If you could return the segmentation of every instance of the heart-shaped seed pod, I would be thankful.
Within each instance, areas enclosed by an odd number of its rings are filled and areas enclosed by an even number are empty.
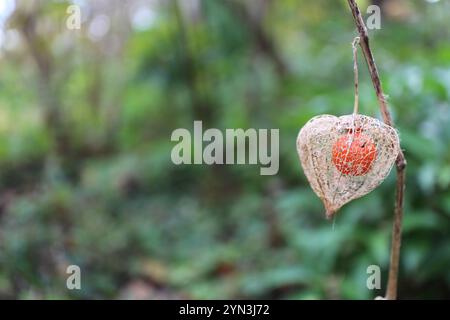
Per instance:
[[[297,140],[297,149],[303,170],[313,190],[323,202],[326,209],[326,215],[329,219],[335,212],[345,204],[368,193],[378,186],[386,177],[389,173],[399,152],[399,140],[396,130],[374,118],[358,114],[352,114],[339,117],[328,115],[317,116],[308,121],[300,131]]]

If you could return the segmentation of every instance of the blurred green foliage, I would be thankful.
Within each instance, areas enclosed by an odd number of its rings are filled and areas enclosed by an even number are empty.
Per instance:
[[[80,1],[83,17],[80,31],[65,28],[68,1],[8,1],[15,4],[2,29],[0,72],[0,298],[204,298],[367,299],[383,294],[387,277],[395,182],[395,172],[374,192],[343,207],[333,222],[325,221],[322,205],[309,186],[299,164],[294,143],[299,130],[312,116],[324,113],[340,115],[352,112],[353,96],[351,42],[356,33],[346,1],[261,0],[101,1]],[[395,0],[378,2],[383,8],[382,30],[369,30],[374,53],[408,162],[399,298],[450,298],[450,104],[450,1],[435,2]],[[259,176],[259,167],[242,165],[227,166],[173,165],[170,159],[172,130],[181,127],[191,130],[193,120],[203,120],[205,128],[280,128],[280,170],[277,176]],[[379,118],[378,107],[365,64],[360,58],[360,108],[363,113]],[[82,271],[82,291],[66,289],[66,266],[78,264]],[[371,291],[366,288],[367,266],[374,264],[382,267],[382,290]],[[370,1],[359,1],[364,13]]]

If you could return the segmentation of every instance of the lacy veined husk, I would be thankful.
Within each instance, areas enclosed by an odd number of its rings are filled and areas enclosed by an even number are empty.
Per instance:
[[[374,118],[358,114],[352,114],[339,117],[328,115],[317,116],[308,121],[300,131],[297,140],[297,149],[303,170],[313,190],[323,202],[326,210],[326,217],[330,217],[345,204],[368,193],[378,186],[388,175],[400,150],[398,134],[395,129]],[[370,139],[372,146],[371,152],[376,152],[370,155],[370,163],[361,172],[340,169],[333,160],[333,147],[341,136],[349,135],[364,134],[366,140]],[[344,155],[343,159],[350,161],[355,160],[350,156]],[[348,143],[352,143],[351,136]],[[352,162],[345,165],[351,166]],[[373,145],[377,151],[373,151]],[[349,152],[353,149],[347,148]]]

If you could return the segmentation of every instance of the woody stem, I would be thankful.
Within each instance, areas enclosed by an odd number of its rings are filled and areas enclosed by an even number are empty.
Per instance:
[[[392,244],[391,248],[389,273],[385,299],[392,300],[397,298],[397,288],[402,228],[403,206],[405,183],[405,169],[407,163],[401,148],[396,160],[397,181],[396,188],[396,196],[394,214],[394,219],[392,233]],[[382,88],[379,75],[369,43],[369,39],[367,29],[365,25],[360,11],[355,0],[347,0],[353,16],[360,38],[360,45],[369,69],[371,78],[376,94],[382,116],[385,123],[393,128],[394,126]]]

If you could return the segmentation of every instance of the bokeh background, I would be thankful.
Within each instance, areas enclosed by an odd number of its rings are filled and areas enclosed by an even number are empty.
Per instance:
[[[309,187],[298,161],[295,145],[297,133],[310,117],[324,113],[340,115],[353,111],[353,70],[351,44],[356,32],[346,1],[266,0],[119,0],[71,1],[0,0],[0,298],[17,299],[185,298],[344,299],[371,299],[384,293],[387,277],[395,183],[395,172],[374,192],[343,207],[334,222],[325,220],[322,204]],[[403,241],[399,288],[399,298],[450,298],[450,0],[359,1],[362,12],[373,2],[382,8],[381,30],[369,30],[375,57],[408,162]],[[239,165],[175,165],[170,161],[172,131],[178,127],[192,130],[193,120],[202,120],[205,128],[280,128],[280,170],[277,176],[259,176],[259,166]],[[360,60],[360,112],[380,118],[378,107],[364,60]],[[80,266],[82,273],[82,290],[66,289],[66,266],[73,264]],[[367,267],[375,263],[382,269],[382,291],[366,289]],[[66,26],[67,8],[71,3],[81,6],[81,30],[69,30]]]

